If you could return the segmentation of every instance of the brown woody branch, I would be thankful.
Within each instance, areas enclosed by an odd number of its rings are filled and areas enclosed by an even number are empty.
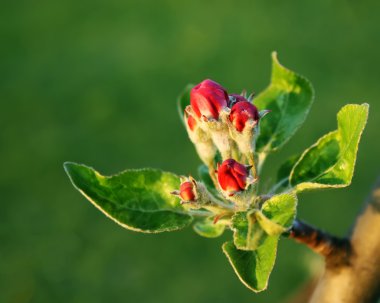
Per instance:
[[[296,219],[290,231],[288,236],[298,242],[306,245],[312,250],[320,255],[324,256],[329,266],[337,266],[338,263],[344,264],[348,263],[351,250],[349,239],[345,238],[341,238],[331,235],[304,222]]]
[[[353,228],[351,235],[347,238],[338,238],[315,228],[301,221],[296,221],[289,233],[289,237],[297,241],[306,245],[314,251],[324,256],[326,264],[324,273],[317,284],[309,301],[305,298],[304,302],[317,303],[329,303],[333,302],[346,303],[377,303],[380,297],[380,183],[379,181],[363,211],[359,216]]]

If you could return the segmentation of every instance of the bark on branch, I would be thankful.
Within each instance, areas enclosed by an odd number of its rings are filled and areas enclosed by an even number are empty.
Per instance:
[[[300,243],[307,245],[310,249],[323,256],[324,256],[326,261],[328,261],[328,266],[337,266],[340,264],[346,264],[349,262],[349,258],[351,251],[351,245],[349,239],[345,238],[339,238],[329,234],[310,225],[300,220],[296,220],[293,225],[291,231],[290,229],[289,237]]]
[[[324,273],[317,284],[316,288],[311,296],[310,303],[329,303],[333,302],[342,303],[377,303],[380,297],[380,182],[378,182],[368,202],[365,206],[362,214],[358,217],[353,229],[352,234],[346,239],[341,239],[330,235],[317,229],[297,220],[291,231],[289,236],[297,241],[305,244],[313,250],[325,257],[326,264]]]

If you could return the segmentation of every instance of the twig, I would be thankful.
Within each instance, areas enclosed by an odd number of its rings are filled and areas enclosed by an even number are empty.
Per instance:
[[[326,266],[324,274],[318,284],[310,302],[315,303],[342,302],[340,303],[373,303],[378,302],[380,295],[380,181],[372,192],[371,197],[365,207],[363,212],[358,218],[352,232],[350,239],[352,250],[349,260],[349,266],[338,266],[333,268]]]
[[[289,232],[288,237],[293,239],[298,242],[306,245],[312,250],[320,255],[324,256],[329,266],[337,266],[337,264],[348,264],[351,251],[350,241],[346,238],[340,238],[329,234],[306,223],[300,220],[295,220],[291,229]]]
[[[326,262],[325,271],[318,283],[311,297],[310,302],[305,296],[305,302],[316,303],[329,303],[333,302],[346,303],[377,303],[380,297],[380,180],[379,180],[367,204],[366,202],[362,215],[360,214],[353,228],[352,233],[348,239],[337,238],[313,227],[301,221],[297,220],[287,236],[301,243],[305,244],[314,251],[324,256]]]

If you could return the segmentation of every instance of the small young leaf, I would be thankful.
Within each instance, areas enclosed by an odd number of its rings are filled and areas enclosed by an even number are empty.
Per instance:
[[[233,236],[234,242],[237,248],[245,250],[247,250],[247,246],[248,226],[247,213],[242,211],[240,212],[236,212],[232,218],[231,224],[231,228],[233,232]]]
[[[297,198],[295,194],[291,193],[286,193],[282,194],[276,195],[264,202],[261,209],[263,215],[272,222],[279,225],[285,229],[287,229],[291,227],[296,216]]]
[[[262,227],[258,219],[257,214],[260,211],[254,210],[253,211],[249,211],[247,214],[248,224],[247,245],[247,249],[252,251],[258,249],[259,246],[264,242],[268,235]]]
[[[317,142],[304,152],[293,168],[290,175],[290,185],[296,188],[298,192],[305,190],[324,188],[336,188],[348,186],[351,182],[354,170],[359,142],[368,118],[368,104],[357,105],[351,104],[343,107],[339,112],[337,117],[338,123],[338,129],[320,138]]]
[[[259,248],[265,240],[267,236],[280,235],[291,227],[296,215],[297,197],[291,193],[285,193],[272,197],[263,203],[261,210],[256,209],[245,212],[244,211],[236,212],[232,218],[231,227],[233,234],[234,243],[237,248],[241,250],[255,250]]]
[[[225,229],[225,225],[221,223],[217,222],[218,223],[214,223],[212,218],[206,218],[206,219],[196,222],[193,226],[194,231],[200,235],[201,236],[208,238],[214,238],[218,237],[222,235]]]
[[[255,216],[259,224],[266,233],[271,236],[278,235],[280,235],[286,231],[286,228],[285,228],[273,221],[267,218],[262,212],[258,210],[258,211],[255,212]]]
[[[66,162],[64,167],[74,187],[84,195],[90,202],[107,216],[122,226],[130,230],[148,233],[155,233],[178,230],[190,224],[193,218],[183,209],[179,202],[179,199],[171,195],[170,192],[179,188],[179,177],[171,173],[153,169],[127,170],[119,174],[107,177],[101,175],[93,169],[84,165],[74,163]]]
[[[184,113],[184,111],[187,105],[190,105],[190,93],[191,89],[195,86],[192,84],[188,84],[184,89],[177,99],[177,106],[179,114],[181,118],[181,121],[184,121],[183,117]]]
[[[268,236],[256,251],[246,251],[237,249],[232,241],[224,243],[222,247],[224,252],[238,277],[245,286],[255,292],[259,292],[265,290],[267,287],[269,277],[274,265],[277,251],[278,236]]]
[[[241,250],[254,250],[258,248],[263,242],[267,236],[264,231],[258,223],[254,211],[248,212],[242,212],[236,212],[232,218],[231,224],[231,228],[233,231],[233,237],[234,243],[237,248]]]
[[[256,148],[259,153],[266,154],[275,151],[285,144],[303,123],[308,113],[314,98],[314,92],[311,84],[307,79],[296,73],[287,69],[279,63],[275,51],[272,55],[273,63],[271,81],[270,85],[260,94],[254,100],[255,105],[261,110],[267,109],[272,111],[267,116],[260,121],[260,134],[257,140]]]

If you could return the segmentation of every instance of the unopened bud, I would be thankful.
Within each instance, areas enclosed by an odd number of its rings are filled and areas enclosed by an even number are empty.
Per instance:
[[[231,111],[229,118],[231,122],[235,128],[238,132],[242,132],[244,129],[247,123],[247,121],[251,121],[250,124],[255,125],[258,123],[259,117],[259,113],[255,105],[247,101],[244,97],[240,96],[244,101],[239,101],[232,106]]]
[[[218,120],[220,111],[224,108],[228,106],[229,98],[227,93],[225,89],[219,84],[211,80],[207,79],[197,85],[191,90],[190,95],[190,99],[191,105],[194,111],[198,118],[204,116],[209,119],[214,118],[212,119]]]
[[[219,184],[222,190],[227,193],[228,196],[232,196],[236,193],[245,190],[247,186],[247,179],[249,176],[249,167],[239,163],[232,159],[227,159],[219,166],[217,171]]]
[[[194,186],[193,182],[189,181],[185,181],[187,182],[183,182],[180,186],[179,195],[181,197],[182,201],[188,202],[192,202],[196,200],[196,193],[194,190]]]

